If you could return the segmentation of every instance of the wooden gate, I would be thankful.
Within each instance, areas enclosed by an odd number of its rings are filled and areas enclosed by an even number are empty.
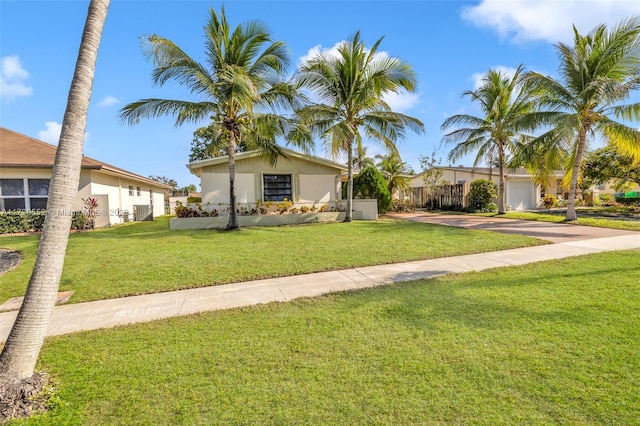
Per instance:
[[[413,202],[416,207],[431,209],[461,209],[465,207],[465,198],[468,192],[468,185],[464,183],[458,184],[436,186],[430,193],[426,187],[422,187],[414,188],[413,194]]]

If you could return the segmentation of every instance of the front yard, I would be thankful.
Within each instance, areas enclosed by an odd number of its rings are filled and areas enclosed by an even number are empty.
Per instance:
[[[60,290],[75,292],[70,303],[256,279],[321,271],[449,256],[542,244],[542,241],[527,237],[468,230],[403,221],[387,220],[293,226],[247,228],[232,232],[214,230],[170,231],[167,217],[162,217],[153,222],[137,222],[109,229],[71,235]],[[24,260],[17,269],[0,276],[0,303],[12,297],[23,295],[34,263],[38,240],[37,236],[0,238],[0,247],[18,250],[24,254]]]
[[[640,211],[633,208],[624,208],[607,207],[595,208],[579,207],[577,210],[578,220],[569,222],[568,223],[577,225],[636,231],[640,231]],[[496,213],[484,213],[478,214],[483,216],[498,217],[503,217],[511,219],[516,219],[560,223],[565,221],[566,209],[552,209],[533,212],[511,211],[503,215],[499,215]]]
[[[379,424],[383,425],[416,424],[525,424],[529,425],[640,424],[640,358],[637,351],[640,338],[640,271],[637,251],[615,252],[394,285],[291,302],[238,309],[49,339],[42,353],[39,368],[48,372],[58,384],[54,397],[54,411],[24,424],[270,424]],[[415,227],[413,233],[423,230],[422,238],[441,229]],[[382,235],[397,224],[383,223],[378,232]]]

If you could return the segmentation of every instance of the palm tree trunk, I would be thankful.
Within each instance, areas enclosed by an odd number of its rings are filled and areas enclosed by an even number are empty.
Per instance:
[[[499,157],[499,182],[498,205],[498,214],[505,214],[506,212],[505,187],[505,184],[504,165],[503,166],[504,158],[504,154],[500,148],[498,155]]]
[[[344,222],[351,222],[352,218],[353,192],[353,154],[352,149],[353,141],[349,141],[347,150],[348,154],[348,163],[347,161],[348,168],[347,191],[347,201],[346,212]]]
[[[20,382],[33,376],[34,368],[47,331],[63,268],[71,221],[71,214],[78,189],[87,116],[100,40],[110,0],[92,0],[90,4],[71,86],[52,173],[45,221],[34,267],[24,299],[15,322],[0,356],[0,390],[6,389],[10,386],[19,386]]]
[[[237,206],[235,186],[235,161],[236,139],[236,132],[232,129],[230,133],[228,151],[229,163],[229,182],[230,186],[229,191],[230,191],[229,214],[229,221],[226,229],[236,229],[239,227],[237,217]]]
[[[577,215],[575,207],[575,202],[577,190],[577,183],[580,171],[582,158],[586,141],[586,137],[587,129],[580,129],[578,136],[578,144],[576,152],[576,155],[573,166],[571,180],[568,197],[569,197],[565,221],[572,221],[577,220]]]
[[[567,205],[567,215],[564,220],[578,220],[578,215],[576,212],[576,194],[578,191],[578,177],[580,173],[580,165],[582,162],[582,155],[584,152],[584,148],[587,138],[587,129],[581,129],[578,135],[578,146],[576,149],[576,157],[573,163],[573,169],[571,173],[571,183],[569,186],[569,202]]]

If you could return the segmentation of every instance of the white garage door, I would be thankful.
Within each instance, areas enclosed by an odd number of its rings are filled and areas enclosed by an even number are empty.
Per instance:
[[[506,201],[511,206],[511,210],[524,210],[536,208],[535,197],[535,191],[534,184],[530,181],[509,181],[507,184],[507,194]]]

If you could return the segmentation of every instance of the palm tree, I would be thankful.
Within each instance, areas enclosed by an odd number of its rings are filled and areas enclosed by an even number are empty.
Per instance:
[[[625,20],[608,31],[606,25],[600,25],[586,35],[580,35],[574,25],[574,41],[573,46],[562,43],[555,45],[561,61],[559,70],[561,81],[533,72],[528,74],[528,81],[540,96],[540,111],[532,115],[531,122],[547,127],[546,131],[531,142],[537,152],[550,152],[555,149],[559,154],[569,145],[565,171],[569,187],[569,202],[565,220],[576,220],[575,199],[583,154],[589,141],[597,134],[602,135],[607,143],[636,158],[640,158],[640,131],[612,118],[620,120],[640,120],[640,103],[625,104],[633,90],[640,89],[640,17],[636,16]]]
[[[236,148],[248,133],[257,147],[267,153],[273,164],[282,153],[275,141],[276,137],[286,135],[298,146],[307,147],[311,140],[304,131],[295,127],[295,122],[281,113],[285,109],[302,107],[303,98],[298,94],[297,88],[283,79],[290,61],[285,44],[279,41],[273,41],[267,27],[256,20],[238,25],[232,32],[223,9],[218,17],[212,8],[208,22],[204,29],[207,66],[195,61],[170,40],[156,35],[146,36],[144,46],[145,54],[154,60],[153,81],[160,86],[171,80],[188,87],[192,93],[207,99],[200,101],[143,99],[125,106],[120,110],[120,117],[130,125],[138,123],[140,119],[171,115],[176,117],[176,125],[209,119],[214,140],[227,142],[227,151],[229,160],[230,206],[228,229],[238,228],[236,209],[235,178],[235,158]]]
[[[348,169],[347,206],[345,222],[351,222],[353,190],[353,149],[362,145],[362,131],[366,137],[381,143],[391,154],[397,154],[396,142],[400,138],[404,137],[407,129],[417,132],[424,132],[424,126],[418,119],[392,111],[383,98],[385,94],[398,93],[403,90],[413,92],[416,88],[416,76],[411,66],[398,58],[377,54],[382,38],[376,41],[371,49],[367,50],[357,31],[354,36],[339,46],[336,55],[324,53],[318,55],[301,65],[296,78],[300,85],[308,87],[320,101],[297,111],[300,118],[316,134],[323,140],[335,157],[341,152],[346,152]]]
[[[463,96],[468,96],[480,105],[481,110],[484,115],[480,117],[469,115],[455,115],[445,120],[441,127],[443,131],[459,125],[467,126],[452,131],[444,136],[444,141],[457,143],[450,152],[448,156],[449,160],[454,161],[472,152],[477,153],[474,163],[474,168],[484,159],[489,158],[496,162],[499,172],[498,213],[505,213],[506,209],[505,190],[505,179],[504,170],[508,155],[512,152],[517,140],[527,137],[521,131],[523,117],[532,111],[534,106],[534,101],[522,77],[523,66],[521,64],[511,77],[500,71],[491,69],[484,78],[482,86],[474,91],[465,91]]]
[[[373,158],[372,158],[367,155],[367,151],[368,147],[362,144],[360,144],[355,147],[356,151],[353,158],[353,164],[354,170],[359,171],[364,169],[370,166],[375,167],[375,163]]]
[[[391,195],[393,198],[395,190],[408,190],[412,188],[411,182],[414,172],[408,164],[404,162],[397,156],[390,155],[382,156],[378,155],[376,156],[379,160],[377,167],[384,177]]]
[[[91,0],[89,7],[63,121],[51,179],[45,221],[34,267],[24,299],[15,322],[0,355],[0,393],[3,397],[3,403],[11,398],[17,404],[23,402],[21,392],[24,381],[34,376],[34,368],[47,331],[62,272],[71,222],[71,215],[64,213],[72,210],[78,189],[87,116],[99,46],[110,0]]]

